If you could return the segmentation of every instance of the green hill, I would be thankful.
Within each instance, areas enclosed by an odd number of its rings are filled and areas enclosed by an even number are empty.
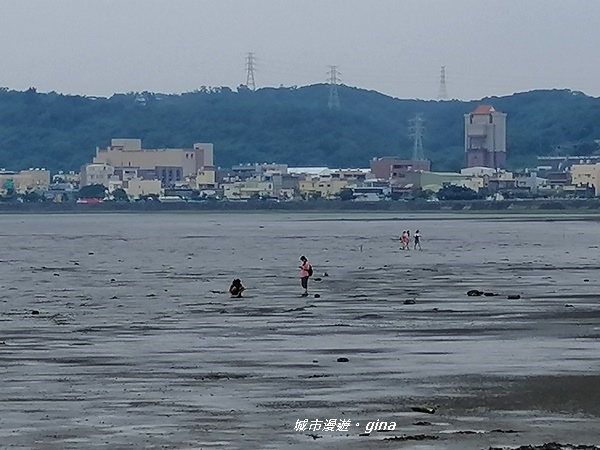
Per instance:
[[[372,157],[394,155],[410,158],[412,145],[408,133],[408,121],[418,113],[423,114],[426,128],[424,141],[426,156],[433,161],[435,170],[456,170],[463,165],[463,115],[482,103],[488,103],[508,115],[508,160],[512,168],[535,163],[535,155],[556,154],[590,154],[596,150],[595,139],[600,139],[600,100],[569,90],[535,91],[473,102],[451,101],[444,102],[394,99],[377,92],[343,86],[339,86],[340,112],[327,109],[328,85],[315,85],[299,88],[265,88],[254,92],[243,89],[215,88],[177,95],[145,93],[117,94],[107,99],[36,92],[34,88],[24,92],[0,89],[0,166],[9,169],[35,167],[76,170],[93,157],[96,146],[106,147],[113,137],[141,138],[145,148],[188,147],[195,142],[213,142],[215,146],[215,164],[223,167],[246,162],[279,162],[302,166],[323,165],[334,167],[366,167]]]

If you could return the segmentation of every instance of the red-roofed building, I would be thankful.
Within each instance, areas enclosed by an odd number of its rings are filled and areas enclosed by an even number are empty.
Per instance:
[[[480,105],[470,114],[477,115],[488,115],[497,111],[490,105]]]
[[[465,143],[466,167],[476,167],[505,168],[506,164],[506,114],[497,111],[490,105],[480,105],[473,112],[465,115]]]

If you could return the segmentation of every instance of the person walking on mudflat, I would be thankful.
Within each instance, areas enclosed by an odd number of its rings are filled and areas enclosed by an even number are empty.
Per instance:
[[[304,290],[302,296],[304,297],[308,296],[308,281],[313,271],[311,266],[309,262],[305,256],[301,256],[300,259],[301,265],[299,266],[300,270],[301,285]]]
[[[405,229],[402,233],[401,240],[401,250],[407,250],[409,249],[409,245],[408,234],[406,230]]]
[[[414,247],[415,251],[418,247],[419,250],[422,250],[421,245],[421,237],[419,229],[418,231],[417,229],[414,235]]]

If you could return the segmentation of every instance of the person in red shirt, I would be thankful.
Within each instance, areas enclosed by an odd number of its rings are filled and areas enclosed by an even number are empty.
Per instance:
[[[300,259],[301,265],[299,266],[300,270],[301,285],[304,290],[302,296],[304,297],[308,296],[308,281],[312,271],[312,269],[309,262],[305,256],[301,256]]]

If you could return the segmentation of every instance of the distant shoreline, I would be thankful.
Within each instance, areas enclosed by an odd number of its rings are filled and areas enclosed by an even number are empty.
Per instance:
[[[470,213],[535,214],[579,214],[600,215],[600,199],[584,199],[580,200],[522,200],[484,201],[480,200],[470,201],[443,201],[439,202],[411,201],[351,202],[337,201],[277,202],[222,202],[188,203],[133,202],[127,203],[110,202],[95,204],[57,203],[48,202],[34,203],[0,204],[0,214],[56,214],[61,213],[78,214],[184,212],[240,212],[245,213],[268,212],[282,212],[287,213],[298,212],[313,213],[365,212],[446,213]]]

